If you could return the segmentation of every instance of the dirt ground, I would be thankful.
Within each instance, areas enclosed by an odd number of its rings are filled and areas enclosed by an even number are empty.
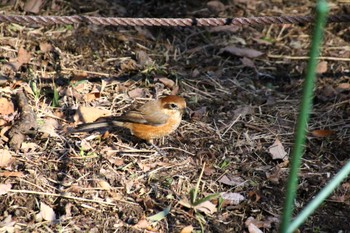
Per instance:
[[[254,225],[264,232],[277,232],[283,201],[294,132],[310,40],[312,25],[279,25],[248,27],[187,28],[173,27],[119,27],[90,25],[56,26],[28,26],[1,23],[0,28],[0,154],[0,232],[251,232],[259,232],[247,227]],[[309,125],[306,149],[302,162],[295,214],[303,208],[349,159],[350,149],[350,59],[350,29],[348,23],[327,24],[319,67],[313,108]],[[251,0],[201,1],[107,1],[36,1],[39,5],[31,6],[32,1],[5,1],[0,4],[0,14],[79,15],[121,17],[237,17],[295,15],[310,15],[314,10],[314,1]],[[168,94],[178,94],[186,99],[189,111],[177,131],[169,136],[155,142],[167,155],[161,155],[150,146],[122,130],[98,131],[87,133],[71,133],[70,128],[87,121],[93,121],[102,116],[119,115],[148,101]],[[350,179],[348,178],[300,228],[300,232],[350,232]],[[349,14],[349,6],[332,1],[330,14]],[[197,203],[193,203],[193,189],[198,185]]]

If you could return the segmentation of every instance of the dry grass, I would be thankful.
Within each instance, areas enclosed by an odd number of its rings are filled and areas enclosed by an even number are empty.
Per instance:
[[[11,226],[18,232],[82,232],[179,232],[186,226],[192,225],[196,231],[213,232],[247,232],[245,222],[251,216],[263,232],[277,232],[278,220],[282,210],[283,195],[288,169],[288,160],[273,160],[268,149],[278,138],[289,155],[293,144],[293,135],[306,62],[305,58],[309,45],[311,27],[294,25],[239,29],[235,32],[211,32],[203,28],[116,28],[88,26],[35,28],[0,24],[2,41],[0,48],[1,74],[6,80],[0,87],[2,97],[12,99],[20,88],[24,89],[39,126],[39,132],[27,135],[24,146],[17,151],[8,147],[5,134],[1,134],[0,149],[6,149],[15,158],[11,165],[0,169],[0,184],[11,184],[11,190],[1,197],[0,231]],[[349,108],[350,84],[349,70],[348,28],[343,23],[327,26],[322,59],[328,62],[327,69],[318,79],[306,148],[301,170],[297,203],[297,210],[304,206],[349,159]],[[156,142],[168,155],[161,156],[149,146],[122,131],[69,134],[67,128],[77,125],[76,111],[80,105],[110,110],[113,115],[118,115],[153,98],[176,92],[185,98],[191,111],[175,133]],[[200,0],[185,6],[182,1],[164,4],[153,1],[144,4],[141,12],[137,2],[102,1],[98,4],[93,2],[78,4],[81,12],[96,12],[104,16],[120,16],[131,15],[139,17],[168,15],[168,11],[178,13],[172,16],[214,16]],[[349,180],[346,180],[300,230],[304,232],[348,232],[349,200]],[[243,1],[229,6],[220,16],[248,16],[308,13],[310,4],[281,4],[274,1],[254,1],[248,4]],[[241,194],[245,200],[236,203],[214,199],[210,201],[218,208],[210,214],[182,204],[190,199],[190,190],[196,186],[204,163],[205,165],[199,188],[199,199],[215,193]],[[265,54],[252,60],[255,67],[250,67],[242,58],[219,52],[225,46],[253,48]],[[19,56],[17,51],[22,46],[30,55],[30,61],[15,70],[4,64],[14,62]],[[38,218],[41,202],[50,206],[58,219],[52,222]],[[147,218],[163,210],[170,205],[172,211],[162,220],[151,224]],[[61,2],[56,15],[79,13],[72,4]],[[12,15],[21,13],[21,5],[6,8]],[[59,94],[58,107],[52,107],[55,87]],[[50,3],[44,5],[41,13],[53,14]],[[159,80],[161,76],[175,81],[175,87]],[[8,126],[15,125],[19,115],[14,112],[14,118],[9,120]],[[316,130],[329,130],[331,135],[315,135]],[[341,12],[341,6],[334,6],[332,12]],[[44,46],[52,46],[51,51],[45,51]],[[7,172],[17,172],[6,178]]]

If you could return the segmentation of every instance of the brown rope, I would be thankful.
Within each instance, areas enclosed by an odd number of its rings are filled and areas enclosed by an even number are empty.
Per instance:
[[[212,26],[235,25],[239,26],[250,25],[250,26],[257,25],[284,24],[294,24],[309,23],[313,22],[314,18],[313,16],[282,16],[276,17],[272,16],[264,17],[253,17],[245,18],[247,17],[235,18],[196,18],[192,19],[188,18],[128,18],[106,17],[76,16],[36,16],[14,15],[0,15],[0,22],[9,23],[15,23],[25,25],[38,25],[71,24],[86,23],[98,25],[130,26],[163,26],[167,27],[172,26]],[[350,15],[330,15],[328,18],[328,23],[343,22],[350,22]]]

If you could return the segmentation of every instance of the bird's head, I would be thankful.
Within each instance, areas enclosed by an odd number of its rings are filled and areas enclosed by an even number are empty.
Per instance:
[[[186,103],[185,99],[179,96],[171,95],[160,99],[161,105],[161,107],[164,112],[165,113],[169,115],[177,115],[182,116],[186,109]]]

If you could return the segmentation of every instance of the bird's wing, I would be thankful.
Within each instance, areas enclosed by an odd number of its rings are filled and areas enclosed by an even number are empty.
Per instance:
[[[127,122],[139,123],[153,125],[159,125],[164,124],[166,123],[168,119],[168,115],[165,114],[160,111],[156,111],[159,109],[156,102],[155,101],[151,101],[142,106],[139,110],[131,111],[130,111],[119,117],[116,120]]]

